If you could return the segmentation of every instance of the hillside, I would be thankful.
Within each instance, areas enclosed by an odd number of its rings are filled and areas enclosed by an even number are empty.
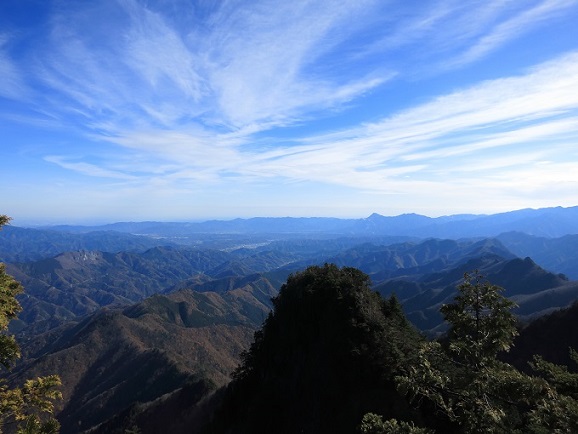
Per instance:
[[[442,336],[446,329],[438,308],[452,301],[465,272],[478,269],[489,281],[506,289],[505,294],[518,304],[515,313],[525,326],[517,343],[516,363],[529,356],[535,342],[543,351],[572,325],[562,313],[559,328],[552,321],[543,323],[544,329],[558,331],[542,336],[531,321],[571,305],[578,299],[578,284],[575,280],[577,235],[552,236],[573,226],[573,209],[525,210],[496,216],[452,216],[435,219],[412,214],[389,218],[375,214],[366,219],[346,221],[338,219],[255,219],[197,224],[134,223],[102,228],[59,228],[51,231],[14,229],[8,238],[0,238],[0,251],[18,245],[18,252],[24,251],[28,239],[33,247],[27,260],[8,262],[7,271],[24,284],[26,293],[19,298],[25,310],[10,328],[18,333],[25,357],[9,381],[53,372],[62,376],[64,400],[58,414],[64,432],[123,433],[137,424],[145,434],[170,426],[172,432],[189,432],[207,421],[206,417],[222,404],[219,422],[211,426],[218,432],[227,432],[227,423],[239,422],[240,426],[261,426],[261,432],[274,432],[275,423],[261,412],[280,413],[286,426],[315,433],[323,423],[335,432],[354,429],[363,410],[394,414],[411,412],[383,378],[390,375],[374,364],[373,356],[383,360],[397,357],[407,349],[387,347],[403,341],[377,312],[394,311],[429,336]],[[279,313],[277,299],[274,314],[288,317],[279,325],[269,325],[270,340],[283,342],[268,355],[263,355],[258,370],[266,376],[290,375],[291,381],[271,386],[251,382],[249,395],[237,395],[238,382],[225,389],[239,361],[245,361],[240,373],[252,362],[240,355],[249,348],[255,330],[263,323],[278,324],[268,315],[279,290],[293,284],[312,265],[314,270],[355,268],[371,279],[360,286],[379,293],[387,300],[395,293],[394,309],[369,295],[361,301],[354,296],[349,309],[331,298],[315,299],[312,294],[288,291],[281,298],[289,302],[291,315]],[[491,233],[498,236],[458,238],[415,238],[427,233],[470,234]],[[297,405],[299,415],[314,412],[303,426],[292,426],[298,416],[279,410]],[[364,392],[387,402],[373,409]],[[405,319],[397,324],[413,339],[414,332]],[[329,325],[341,323],[345,317],[356,331]],[[307,381],[329,391],[309,393]],[[331,347],[344,336],[350,336],[345,347]],[[342,378],[346,385],[335,385],[330,378]],[[514,227],[541,235],[511,232]],[[335,403],[330,395],[351,397]],[[324,420],[328,414],[341,414],[332,421]],[[351,362],[347,354],[356,354],[362,358]],[[68,246],[80,246],[78,250],[58,251]],[[326,408],[318,403],[324,399],[333,403]],[[368,372],[356,378],[350,371]],[[355,343],[360,336],[369,342]],[[370,354],[374,345],[382,349]],[[277,394],[289,395],[279,401]],[[115,251],[125,243],[126,250]]]
[[[221,293],[184,290],[167,295],[157,295],[124,309],[102,309],[77,323],[71,323],[31,339],[23,344],[26,362],[18,367],[10,377],[11,381],[45,372],[56,373],[62,377],[64,401],[57,415],[62,425],[62,434],[84,431],[137,404],[149,402],[185,386],[201,391],[199,399],[229,381],[231,373],[239,362],[241,352],[248,348],[256,328],[260,325],[270,309],[268,302],[276,291],[257,276],[254,281]]]
[[[490,239],[486,240],[463,240],[459,241],[451,240],[430,239],[424,241],[400,243],[387,246],[381,246],[368,243],[346,250],[338,255],[331,257],[328,262],[343,266],[352,266],[360,269],[370,276],[374,284],[378,285],[385,280],[396,277],[420,275],[437,271],[442,271],[453,266],[466,262],[470,259],[489,254],[497,255],[505,259],[510,259],[516,257],[498,241]]]
[[[206,384],[193,380],[174,392],[146,405],[136,405],[129,411],[121,412],[98,429],[96,433],[114,433],[138,426],[143,434],[155,433],[162,428],[177,433],[234,433],[354,432],[365,412],[372,411],[385,416],[425,423],[439,432],[461,432],[459,428],[427,405],[420,402],[420,410],[410,407],[391,382],[392,376],[416,362],[416,347],[422,340],[406,320],[395,299],[383,300],[370,290],[362,273],[354,269],[327,265],[323,267],[312,267],[289,278],[274,302],[274,310],[268,317],[236,372],[233,382],[203,400],[201,391],[206,390]],[[545,316],[527,326],[516,340],[514,349],[504,360],[527,361],[534,352],[551,359],[553,354],[567,354],[567,344],[575,344],[574,335],[563,332],[564,328],[574,329],[575,307]],[[521,282],[510,281],[510,292],[519,293],[532,279],[547,288],[557,276],[543,271],[529,260],[494,261],[493,276],[507,283],[513,273],[519,273]],[[439,282],[449,281],[452,275],[437,275]]]
[[[64,252],[84,250],[89,251],[99,251],[115,253],[123,251],[132,252],[142,252],[158,245],[172,245],[171,241],[158,239],[148,236],[141,236],[122,232],[97,230],[79,234],[49,229],[37,229],[6,226],[0,233],[0,262],[29,262],[52,257]]]
[[[496,237],[513,253],[521,257],[530,257],[546,269],[559,273],[563,273],[571,279],[578,280],[578,234],[567,235],[557,238],[536,237],[520,232],[507,232]]]
[[[578,349],[578,330],[576,326],[578,319],[578,303],[575,297],[575,302],[568,308],[555,311],[536,319],[521,329],[519,336],[514,339],[514,348],[503,358],[520,368],[529,371],[528,363],[535,354],[540,355],[546,360],[558,364],[567,366],[574,372],[578,372],[578,366],[569,358],[569,348]]]
[[[435,239],[378,244],[400,240],[396,238],[385,238],[359,244],[349,237],[329,240],[283,240],[252,248],[243,247],[230,251],[184,247],[159,246],[142,252],[125,252],[111,253],[95,251],[66,252],[50,258],[32,262],[8,264],[8,272],[22,282],[26,289],[26,294],[19,298],[25,310],[18,320],[11,324],[12,331],[31,336],[95,311],[101,307],[127,306],[154,294],[189,288],[201,291],[221,291],[229,289],[233,282],[255,274],[263,274],[278,290],[289,274],[313,265],[328,263],[358,268],[370,276],[375,287],[384,294],[396,292],[412,321],[420,328],[430,330],[439,325],[440,320],[437,309],[451,294],[463,272],[477,267],[494,277],[495,262],[514,260],[516,256],[498,239],[465,239],[461,240]],[[575,285],[559,276],[550,277],[548,284],[537,287],[535,279],[526,279],[523,274],[532,270],[516,270],[512,269],[512,278],[529,285],[527,290],[515,289],[516,302],[520,304],[519,314],[528,317],[569,305],[576,295]],[[558,257],[572,261],[571,249],[559,253]],[[436,273],[452,275],[446,279],[435,277]],[[503,281],[503,285],[509,290],[512,282]],[[529,240],[540,240],[531,236]]]
[[[408,317],[419,329],[433,333],[443,332],[442,318],[438,309],[444,304],[451,302],[456,293],[456,288],[466,272],[477,269],[491,282],[505,289],[505,294],[519,305],[514,311],[521,319],[527,320],[569,305],[578,298],[578,282],[568,280],[562,276],[551,273],[541,268],[529,258],[506,259],[494,254],[487,254],[464,261],[433,273],[420,273],[389,279],[374,288],[384,296],[396,294]]]
[[[239,255],[214,250],[170,247],[156,247],[141,253],[124,252],[114,253],[91,251],[67,252],[51,258],[27,263],[7,264],[8,272],[19,280],[26,287],[26,294],[20,298],[24,310],[19,319],[11,324],[12,330],[29,335],[48,330],[68,320],[85,315],[105,306],[126,306],[152,295],[180,288],[193,287],[212,280],[235,276],[245,276],[277,268],[293,260],[294,256],[282,253],[258,252],[240,259]]]

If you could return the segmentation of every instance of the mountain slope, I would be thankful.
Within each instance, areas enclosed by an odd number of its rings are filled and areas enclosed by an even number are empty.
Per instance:
[[[420,275],[440,271],[478,257],[491,254],[510,259],[516,257],[498,241],[491,239],[478,241],[474,240],[457,241],[445,239],[432,239],[418,242],[409,242],[384,246],[377,246],[369,243],[352,248],[336,256],[329,258],[328,262],[343,266],[350,266],[358,268],[369,275],[375,285],[385,280],[396,277]]]
[[[23,313],[11,327],[16,331],[23,332],[26,327],[33,323],[34,327],[28,334],[47,330],[62,322],[94,311],[103,306],[119,306],[131,304],[153,294],[160,292],[180,281],[194,276],[198,278],[205,271],[215,267],[230,258],[229,254],[217,251],[164,247],[156,247],[140,254],[127,252],[111,253],[94,251],[66,252],[51,258],[33,262],[7,265],[8,272],[21,282],[27,290],[20,300],[24,309]]]
[[[379,410],[382,414],[395,416],[412,413],[393,385],[393,376],[415,351],[420,338],[418,334],[407,322],[395,300],[385,301],[370,289],[367,276],[353,268],[339,268],[334,265],[311,267],[290,277],[274,302],[274,310],[255,337],[255,341],[224,395],[222,402],[206,432],[217,433],[347,433],[354,432],[362,417],[368,410]]]
[[[568,235],[558,238],[546,238],[533,236],[519,232],[507,232],[496,237],[512,252],[521,257],[530,257],[545,268],[558,273],[563,273],[571,279],[578,280],[578,235]]]
[[[520,330],[519,336],[515,338],[513,348],[503,358],[515,365],[520,369],[529,371],[528,362],[532,360],[533,355],[540,355],[546,360],[558,364],[568,366],[572,372],[578,372],[578,366],[569,358],[569,347],[578,350],[578,329],[576,325],[578,321],[578,302],[574,302],[571,306],[565,309],[555,311],[536,319]]]
[[[542,269],[529,258],[506,259],[494,254],[487,254],[435,272],[390,279],[374,288],[386,297],[394,292],[399,299],[409,319],[422,331],[439,332],[445,330],[439,309],[441,305],[451,302],[456,293],[456,289],[463,278],[464,273],[477,269],[492,283],[505,288],[505,295],[513,299],[519,306],[514,312],[519,316],[526,319],[568,306],[573,300],[578,299],[578,282],[571,282],[560,276]]]
[[[44,372],[56,373],[62,377],[64,398],[63,407],[57,415],[62,425],[62,433],[77,433],[97,425],[139,402],[150,402],[189,383],[207,393],[228,382],[230,374],[237,365],[241,352],[247,348],[252,339],[254,331],[266,316],[271,306],[262,301],[269,300],[276,292],[274,288],[254,287],[248,282],[242,287],[221,293],[184,290],[167,295],[156,295],[128,308],[100,310],[78,323],[66,325],[30,340],[23,345],[26,360],[12,375],[11,380]]]

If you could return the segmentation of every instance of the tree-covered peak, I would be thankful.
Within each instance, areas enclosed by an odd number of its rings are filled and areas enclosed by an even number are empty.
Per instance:
[[[216,432],[223,432],[235,425],[235,432],[303,432],[307,433],[328,432],[353,432],[365,412],[378,410],[383,414],[394,416],[410,411],[394,387],[393,377],[414,353],[421,338],[406,320],[396,299],[385,300],[371,290],[368,276],[356,269],[327,264],[312,267],[290,276],[274,300],[274,308],[261,329],[255,335],[255,341],[244,357],[220,411],[223,417],[213,424]]]

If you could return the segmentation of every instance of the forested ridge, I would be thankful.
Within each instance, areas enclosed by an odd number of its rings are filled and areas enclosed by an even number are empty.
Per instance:
[[[312,267],[289,278],[274,301],[274,309],[255,336],[255,340],[234,375],[233,383],[228,387],[223,404],[214,417],[207,432],[352,432],[367,410],[380,410],[389,415],[412,411],[395,389],[393,376],[418,348],[419,334],[405,319],[396,298],[385,300],[370,290],[368,277],[356,269],[327,265],[323,267]]]

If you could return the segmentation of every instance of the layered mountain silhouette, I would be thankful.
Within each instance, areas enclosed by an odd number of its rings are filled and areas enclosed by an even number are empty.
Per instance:
[[[520,232],[510,232],[501,234],[497,237],[510,251],[520,257],[530,257],[546,269],[565,274],[571,279],[578,280],[578,235],[567,235],[557,238],[536,237]]]
[[[11,325],[12,329],[24,333],[29,326],[34,325],[27,333],[32,334],[48,330],[64,321],[87,314],[105,306],[125,306],[143,299],[151,295],[180,288],[195,287],[209,281],[218,281],[226,277],[245,276],[277,268],[291,261],[294,257],[287,254],[271,252],[252,252],[241,261],[238,256],[216,250],[166,247],[156,247],[141,253],[122,252],[112,253],[92,251],[67,252],[49,259],[26,263],[8,264],[8,272],[19,280],[26,287],[26,294],[21,297],[21,303],[24,309],[18,320]],[[223,285],[217,282],[212,285]]]
[[[26,287],[26,293],[21,299],[24,312],[12,327],[22,329],[32,323],[35,327],[35,332],[46,330],[62,321],[90,313],[103,306],[118,306],[131,304],[153,294],[160,292],[167,287],[187,278],[198,275],[224,261],[228,255],[221,252],[204,250],[203,251],[179,250],[169,247],[157,247],[140,254],[127,252],[111,253],[92,251],[66,252],[53,258],[27,263],[7,265],[8,272],[17,278]]]
[[[498,268],[517,258],[498,238],[483,239],[410,241],[385,245],[366,242],[356,245],[349,239],[322,241],[285,240],[251,249],[244,247],[231,251],[169,246],[157,247],[141,252],[118,252],[82,251],[62,253],[52,258],[32,262],[8,264],[7,271],[24,284],[27,293],[20,299],[25,311],[10,326],[22,335],[33,335],[95,311],[101,307],[127,306],[154,294],[171,292],[179,289],[192,288],[198,291],[230,289],[240,279],[257,274],[265,275],[277,290],[290,274],[312,265],[327,263],[356,267],[369,275],[377,290],[385,294],[396,292],[411,319],[420,328],[430,330],[440,324],[439,314],[428,315],[428,311],[434,312],[454,294],[448,288],[454,288],[464,272],[476,268],[493,278]],[[529,278],[524,291],[518,290],[511,294],[520,305],[518,313],[527,317],[569,305],[576,295],[574,285],[563,275],[552,273],[547,285],[535,286],[542,280]],[[534,249],[533,244],[548,244],[551,255],[541,254],[546,262],[565,241],[572,244],[576,238],[546,239],[516,235],[514,239],[523,239],[528,247],[524,249],[512,241],[512,233],[502,236],[522,252]],[[569,247],[558,250],[557,258],[567,258],[551,264],[571,267],[574,251]],[[524,273],[539,273],[535,270],[516,270],[508,268],[513,281],[522,282]],[[444,273],[453,277],[444,281],[435,277],[436,273]],[[511,283],[503,282],[509,292]],[[530,267],[541,268],[532,261]],[[281,251],[271,250],[279,245]],[[394,238],[380,241],[398,241]]]
[[[319,234],[382,235],[448,238],[477,237],[495,236],[504,232],[519,231],[538,236],[551,237],[559,237],[568,234],[578,233],[578,207],[560,208],[526,209],[490,215],[453,215],[434,218],[416,214],[404,214],[392,217],[375,214],[363,219],[311,218],[257,218],[222,221],[218,220],[194,223],[129,222],[90,227],[80,226],[54,226],[50,229],[74,233],[84,233],[98,230],[113,231],[159,237],[186,237],[196,234],[307,234],[312,237]]]

